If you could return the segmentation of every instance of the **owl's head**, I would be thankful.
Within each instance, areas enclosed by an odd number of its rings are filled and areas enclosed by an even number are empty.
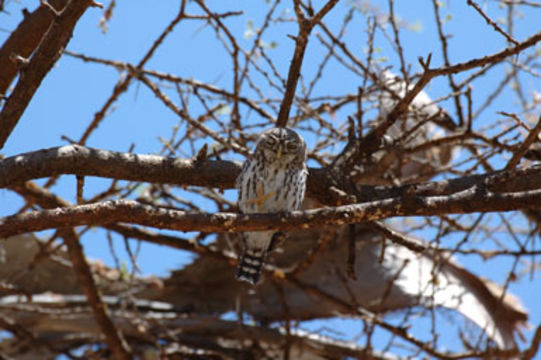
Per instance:
[[[277,161],[286,163],[293,162],[303,163],[306,158],[306,145],[302,137],[293,130],[281,127],[276,127],[267,130],[261,133],[255,147],[255,154],[262,154],[269,161]]]

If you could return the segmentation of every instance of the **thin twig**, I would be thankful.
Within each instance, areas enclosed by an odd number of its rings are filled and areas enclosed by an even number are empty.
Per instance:
[[[541,131],[541,116],[540,116],[537,123],[534,128],[530,131],[528,135],[524,141],[521,145],[515,152],[513,156],[506,165],[505,170],[510,170],[516,167],[524,155],[528,150],[533,143],[538,139],[538,136]]]

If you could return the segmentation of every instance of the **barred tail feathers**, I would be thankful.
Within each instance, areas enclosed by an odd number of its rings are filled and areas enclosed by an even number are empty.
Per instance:
[[[271,244],[271,240],[273,236],[273,232],[264,231],[262,232],[244,233],[244,249],[237,268],[236,278],[240,281],[246,281],[255,286],[259,281],[265,257]]]
[[[245,251],[242,256],[238,265],[237,270],[236,276],[237,280],[249,282],[250,284],[255,285],[259,282],[265,254],[266,253],[262,252],[255,256]]]

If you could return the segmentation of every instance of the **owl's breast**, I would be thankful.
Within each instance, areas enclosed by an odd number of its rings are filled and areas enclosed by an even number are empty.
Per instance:
[[[246,172],[241,176],[239,191],[239,207],[245,213],[271,213],[289,211],[298,209],[304,195],[306,175],[306,170],[302,169],[286,168],[279,166],[256,167],[255,165],[248,168]]]
[[[263,184],[265,200],[257,211],[262,212],[280,212],[297,210],[300,205],[299,197],[303,197],[304,193],[305,179],[301,178],[306,175],[299,169],[285,169],[281,168],[277,169],[270,168],[267,172],[266,176],[261,180]]]
[[[260,180],[263,182],[264,194],[267,197],[259,209],[260,212],[273,212],[286,211],[288,208],[287,196],[288,178],[286,171],[282,169],[277,170],[269,169],[271,171],[267,171],[267,176]]]

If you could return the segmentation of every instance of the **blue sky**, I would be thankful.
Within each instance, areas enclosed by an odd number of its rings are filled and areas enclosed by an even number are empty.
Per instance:
[[[125,75],[112,68],[97,64],[88,64],[64,55],[46,78],[2,151],[5,156],[66,144],[61,135],[77,140],[108,97],[119,78]],[[119,1],[115,9],[108,32],[104,34],[98,26],[103,11],[90,8],[78,24],[67,49],[97,57],[137,63],[159,34],[178,12],[179,2],[170,0],[152,1],[136,0]],[[87,146],[118,151],[127,151],[133,142],[136,153],[158,153],[162,147],[159,137],[168,138],[179,119],[150,94],[144,86],[133,84],[89,139]],[[184,21],[174,30],[146,67],[230,88],[230,61],[211,30],[198,21]],[[457,2],[443,2],[442,14],[446,16],[445,29],[454,36],[449,39],[451,62],[455,63],[499,51],[506,46],[505,38],[488,29],[485,22],[465,1]],[[418,71],[417,57],[433,53],[433,66],[441,65],[441,53],[430,1],[395,1],[396,12],[410,30],[403,31],[401,39],[404,45],[406,60]],[[243,37],[251,20],[256,28],[263,20],[267,4],[263,1],[206,1],[216,11],[242,10],[245,14],[224,20],[244,48],[249,49],[252,41]],[[139,264],[142,273],[163,275],[189,261],[191,255],[168,248],[143,244]],[[294,43],[284,35],[297,32],[292,25],[283,23],[266,33],[263,40],[268,43],[275,43],[276,47],[268,50],[282,76],[286,77]],[[315,93],[339,95],[356,92],[360,80],[337,66],[330,66]],[[35,7],[37,1],[5,2],[7,14],[0,14],[0,43],[4,40],[20,20],[22,6]],[[102,231],[92,229],[84,244],[87,255],[113,265],[109,247]],[[512,283],[511,288],[523,301],[531,313],[531,322],[537,324],[541,319],[534,284],[540,281]],[[529,8],[515,24],[515,36],[519,41],[540,30],[539,20],[541,11]],[[345,38],[361,59],[366,48],[365,20],[358,16]],[[505,92],[481,117],[477,127],[493,119],[497,111],[514,111],[517,100],[513,93]],[[308,78],[316,72],[318,62],[326,53],[313,35],[303,65],[303,74]],[[505,272],[474,257],[460,258],[472,270],[500,281],[504,279]],[[18,210],[22,203],[18,197],[0,189],[0,215],[5,216]],[[489,76],[474,85],[474,108],[497,83],[498,77]],[[326,20],[336,33],[352,1],[341,1]],[[75,179],[70,175],[61,178],[54,190],[70,201],[74,201]],[[383,65],[399,63],[387,42],[377,41],[382,44],[377,53]],[[426,89],[434,99],[448,92],[446,79],[435,79]],[[109,186],[109,179],[86,179],[85,193],[90,194]],[[482,2],[486,12],[498,21],[506,17],[495,1]],[[115,247],[121,259],[127,259],[122,241],[115,241]],[[387,1],[374,1],[373,6],[380,7],[383,14],[387,11]],[[246,114],[247,121],[257,122],[256,113]],[[537,84],[527,79],[525,88],[534,89]],[[263,90],[276,98],[280,95],[270,88]],[[284,12],[291,2],[285,1],[281,6]],[[237,194],[229,189],[227,193],[233,200]],[[188,12],[195,12],[195,7],[188,4]],[[451,101],[443,104],[452,111]]]

